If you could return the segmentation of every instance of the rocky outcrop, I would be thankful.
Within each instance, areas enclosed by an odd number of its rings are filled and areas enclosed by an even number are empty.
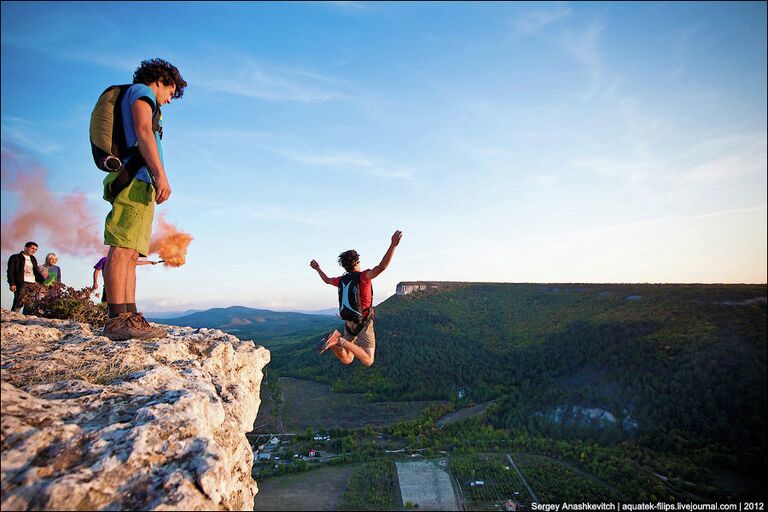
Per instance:
[[[160,340],[115,342],[99,335],[86,324],[21,315],[2,310],[2,395],[1,399],[2,487],[2,510],[48,509],[53,510],[93,509],[126,510],[252,510],[257,487],[252,475],[253,452],[244,434],[251,430],[258,411],[262,370],[271,357],[268,350],[218,330],[167,326],[168,337]]]
[[[419,291],[431,290],[432,291],[442,291],[455,288],[468,283],[454,282],[428,281],[404,281],[398,283],[396,287],[396,294],[401,296],[410,294]]]

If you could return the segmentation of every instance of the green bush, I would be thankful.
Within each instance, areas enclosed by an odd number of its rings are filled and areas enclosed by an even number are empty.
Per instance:
[[[77,289],[67,286],[59,282],[56,282],[47,287],[36,283],[25,285],[23,300],[25,314],[50,318],[72,320],[90,324],[95,327],[102,327],[107,319],[107,305],[103,303],[96,304],[89,299],[94,289],[89,287]]]

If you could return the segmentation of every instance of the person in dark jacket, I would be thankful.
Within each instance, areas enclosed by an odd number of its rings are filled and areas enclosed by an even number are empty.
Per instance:
[[[21,312],[23,308],[22,299],[26,284],[38,282],[43,283],[45,278],[38,268],[37,260],[34,255],[38,248],[38,244],[31,241],[26,243],[23,251],[19,253],[11,255],[8,261],[7,272],[7,278],[10,289],[14,294],[12,310],[16,312]]]

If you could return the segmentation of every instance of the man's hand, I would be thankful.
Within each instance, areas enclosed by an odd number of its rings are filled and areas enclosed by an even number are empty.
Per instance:
[[[16,285],[10,285],[10,291],[14,293],[15,293],[17,289]]]
[[[392,235],[391,242],[391,246],[396,247],[399,243],[402,237],[402,232],[398,230]]]
[[[167,200],[171,194],[171,189],[168,181],[164,174],[163,175],[155,177],[156,197],[156,204],[160,204]]]
[[[319,264],[313,259],[310,263],[310,267],[316,270],[320,269],[319,268]]]

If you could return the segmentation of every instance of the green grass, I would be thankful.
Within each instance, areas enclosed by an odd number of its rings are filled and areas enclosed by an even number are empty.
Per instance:
[[[402,506],[398,484],[395,463],[389,459],[378,459],[355,469],[348,482],[345,500],[339,510],[400,510]]]

